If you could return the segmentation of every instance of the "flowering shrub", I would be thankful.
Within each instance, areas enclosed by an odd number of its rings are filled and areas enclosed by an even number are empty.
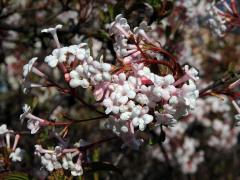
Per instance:
[[[25,52],[29,56],[36,55],[25,64],[17,62],[22,68],[22,75],[21,88],[25,95],[19,120],[14,125],[2,123],[0,127],[0,143],[2,158],[0,165],[3,177],[8,178],[20,176],[18,172],[29,169],[33,172],[22,176],[52,179],[71,178],[78,176],[83,179],[93,172],[94,180],[104,176],[97,171],[110,171],[117,172],[121,178],[125,177],[134,178],[134,172],[130,173],[117,167],[122,159],[137,151],[143,154],[137,163],[145,161],[149,167],[155,165],[149,159],[165,164],[167,171],[185,174],[191,177],[195,174],[202,171],[204,165],[211,155],[211,151],[222,153],[231,153],[238,144],[238,140],[240,116],[239,97],[239,63],[235,62],[223,52],[227,49],[227,45],[211,45],[211,39],[221,38],[218,41],[231,40],[229,46],[236,47],[235,41],[240,23],[239,4],[236,0],[207,1],[152,1],[129,4],[113,2],[105,3],[81,1],[75,6],[69,2],[60,1],[62,10],[52,17],[62,19],[62,23],[52,27],[40,30],[45,24],[37,29],[34,49],[31,53]],[[17,55],[10,56],[2,69],[7,67],[8,81],[12,89],[17,89],[20,83],[16,83],[21,76],[13,66],[12,61],[16,61]],[[94,20],[88,20],[91,15],[91,10],[93,18],[99,16],[104,30],[90,31],[78,31],[81,26],[92,27],[101,25],[88,24]],[[7,26],[10,22],[7,11],[8,3],[0,18],[6,19],[3,25],[6,29],[24,33],[29,31],[15,27]],[[138,17],[133,18],[134,13],[142,14],[133,8],[139,5],[143,5],[147,13],[137,24]],[[74,41],[66,43],[71,45],[64,46],[66,40],[71,33],[80,35],[80,37],[74,36]],[[100,152],[110,155],[111,164],[100,158]],[[36,167],[21,168],[16,166],[25,162],[36,165]],[[34,6],[43,8],[53,2],[36,2]],[[125,16],[118,13],[116,8],[121,5],[126,9]],[[215,36],[207,35],[203,26],[208,26]],[[147,174],[144,170],[137,179],[143,179]],[[38,11],[37,17],[41,20],[45,16]],[[55,49],[53,49],[49,36],[53,37]],[[7,86],[1,85],[2,92],[6,92]],[[232,52],[239,56],[239,48]],[[120,150],[117,156],[114,148],[108,147],[114,147]],[[69,22],[73,23],[73,27],[67,28]],[[111,18],[102,19],[109,13]],[[6,43],[0,44],[11,50]],[[22,51],[14,48],[15,53]],[[94,10],[94,3],[99,9]],[[43,46],[50,47],[43,51]],[[28,142],[32,147],[25,147]],[[110,173],[107,178],[113,178]],[[30,163],[29,158],[35,160]],[[134,23],[137,27],[131,28]],[[103,6],[108,6],[108,11]],[[214,69],[210,66],[214,63]],[[128,24],[127,15],[130,20]],[[201,22],[207,19],[206,23]]]

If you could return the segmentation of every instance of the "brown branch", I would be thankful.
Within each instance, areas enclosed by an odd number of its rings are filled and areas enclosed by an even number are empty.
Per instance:
[[[228,75],[225,77],[223,77],[217,81],[211,84],[205,88],[201,90],[200,91],[200,96],[203,96],[207,91],[211,90],[215,90],[219,87],[222,86],[226,87],[223,85],[229,85],[234,82],[238,80],[240,77],[240,71],[235,72],[237,73],[232,73]]]
[[[81,98],[76,94],[76,90],[71,88],[71,95],[77,99],[78,100],[90,110],[93,110],[99,114],[103,115],[107,115],[103,112],[98,110],[97,107],[93,106],[95,105],[89,104]]]

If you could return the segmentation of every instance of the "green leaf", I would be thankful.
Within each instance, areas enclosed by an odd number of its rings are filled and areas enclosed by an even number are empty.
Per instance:
[[[110,18],[111,21],[115,20],[114,19],[114,7],[112,5],[108,5],[108,11]]]
[[[111,171],[116,172],[122,175],[122,171],[120,169],[113,165],[109,163],[105,162],[91,162],[93,163],[88,163],[85,167],[85,172],[90,173],[90,172],[103,171]]]
[[[148,142],[148,144],[152,146],[156,144],[157,143],[157,139],[155,138],[150,138]]]

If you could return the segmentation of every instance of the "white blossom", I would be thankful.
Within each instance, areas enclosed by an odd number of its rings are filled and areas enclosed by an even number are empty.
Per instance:
[[[20,116],[20,118],[22,124],[25,119],[28,119],[27,124],[28,129],[31,130],[31,134],[35,134],[39,129],[40,128],[40,124],[45,122],[45,120],[33,115],[31,112],[31,108],[26,103],[23,107],[23,112]]]
[[[56,28],[47,28],[40,31],[43,33],[53,33],[57,31],[57,29],[61,29],[62,27],[63,26],[59,24],[54,27]]]
[[[33,119],[29,119],[27,122],[27,127],[30,131],[31,129],[31,134],[34,134],[39,130],[40,126],[40,122],[37,120]]]
[[[23,112],[20,116],[20,120],[22,124],[23,122],[23,121],[26,117],[31,111],[31,109],[29,105],[25,104],[24,104],[23,108],[22,106]]]
[[[37,59],[37,57],[35,57],[31,59],[28,63],[23,66],[23,77],[26,78],[31,71],[33,66]]]
[[[90,51],[88,47],[87,47],[85,43],[82,43],[78,45],[72,45],[68,47],[64,47],[58,48],[53,50],[51,55],[46,56],[44,60],[51,68],[55,68],[59,63],[67,62],[69,65],[73,60],[81,61],[85,60],[90,57]]]
[[[22,161],[24,154],[24,150],[20,149],[21,148],[16,148],[16,150],[9,155],[9,157],[13,162]]]
[[[79,164],[75,164],[71,171],[71,174],[74,176],[81,176],[83,174],[83,170],[81,165]]]
[[[7,125],[6,124],[2,124],[0,127],[0,135],[3,135],[9,131],[7,128]]]

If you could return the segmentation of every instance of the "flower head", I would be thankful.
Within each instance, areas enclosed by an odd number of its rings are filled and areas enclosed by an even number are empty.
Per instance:
[[[39,130],[40,126],[40,122],[37,120],[33,119],[29,119],[27,122],[27,127],[30,131],[31,129],[31,134],[34,134]]]
[[[23,112],[20,116],[20,120],[22,124],[23,122],[23,121],[31,111],[31,107],[29,105],[25,104],[24,104],[23,108],[22,106]]]
[[[7,125],[6,124],[2,124],[0,127],[0,135],[2,135],[8,132],[10,130],[7,129]]]
[[[53,28],[47,28],[40,31],[43,33],[54,33],[52,34],[56,33],[57,30],[62,28],[62,26],[63,25],[59,24],[57,25]]]
[[[54,28],[50,28],[44,29],[40,32],[45,33],[51,33],[51,34],[53,37],[58,48],[60,48],[60,45],[57,34],[57,30],[62,28],[62,25],[58,24],[60,25],[56,25]]]
[[[20,149],[21,148],[16,148],[16,150],[10,154],[9,158],[12,159],[13,162],[22,161],[24,154],[24,150]]]
[[[38,58],[36,57],[35,57],[31,59],[28,63],[23,66],[23,75],[24,79],[26,79],[28,75],[31,71],[34,64]]]

